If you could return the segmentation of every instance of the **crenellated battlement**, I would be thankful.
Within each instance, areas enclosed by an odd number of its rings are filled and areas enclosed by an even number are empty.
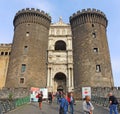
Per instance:
[[[7,44],[5,44],[1,43],[0,46],[1,47],[11,47],[13,45],[11,43]]]
[[[41,23],[46,26],[49,26],[49,24],[51,21],[51,16],[48,15],[50,14],[43,12],[45,11],[33,8],[25,8],[27,9],[23,9],[17,12],[14,19],[13,23],[15,27],[20,24],[25,23],[37,23],[40,24],[38,23],[42,24]]]
[[[50,17],[49,14],[44,12],[43,10],[32,8],[27,8],[25,9],[20,10],[16,13],[15,17],[16,16],[22,13],[28,13],[26,12],[31,13],[35,13],[42,14],[48,18],[51,19],[51,15]]]
[[[81,14],[86,13],[95,13],[100,14],[106,17],[106,16],[102,11],[95,9],[87,8],[89,9],[82,9],[80,12],[80,10],[76,12],[78,13],[73,13],[72,17],[71,15],[70,18],[71,19]]]
[[[81,24],[88,23],[88,22],[93,23],[99,23],[106,27],[108,22],[108,21],[105,14],[101,11],[100,10],[88,8],[89,9],[82,9],[80,12],[80,10],[76,12],[78,13],[74,13],[72,14],[74,15],[70,16],[69,20],[70,18],[70,23],[74,26]]]

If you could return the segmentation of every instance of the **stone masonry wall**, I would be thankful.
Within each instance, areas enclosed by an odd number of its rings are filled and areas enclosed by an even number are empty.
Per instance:
[[[87,86],[94,87],[112,87],[114,86],[112,72],[110,58],[107,40],[106,31],[107,23],[107,19],[105,15],[101,12],[97,10],[93,9],[94,10],[88,9],[86,10],[79,11],[75,14],[74,14],[70,17],[70,21],[72,30],[73,38],[73,52],[74,70],[74,78],[75,88],[78,87],[83,87]]]
[[[46,87],[47,71],[46,60],[47,62],[47,52],[48,40],[49,28],[51,20],[51,17],[46,13],[37,9],[36,10],[32,8],[33,9],[26,8],[16,13],[13,23],[14,23],[14,35],[13,44],[11,52],[10,61],[9,63],[7,76],[6,83],[6,87]]]
[[[6,78],[8,66],[9,61],[9,57],[11,50],[11,44],[0,44],[0,88],[1,90],[3,86],[4,88],[5,84]]]
[[[22,98],[30,95],[30,89],[28,88],[2,88],[4,89],[0,90],[0,99],[9,99],[9,97],[11,94],[13,99],[19,98]]]

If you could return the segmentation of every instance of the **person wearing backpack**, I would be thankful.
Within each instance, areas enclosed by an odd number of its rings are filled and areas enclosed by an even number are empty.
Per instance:
[[[68,102],[66,98],[66,96],[63,92],[62,97],[60,101],[60,105],[59,114],[67,114],[68,110]]]
[[[118,114],[117,106],[118,104],[117,98],[110,92],[109,95],[109,99],[110,107],[109,105],[110,110],[110,114],[113,114],[114,111],[114,114]]]

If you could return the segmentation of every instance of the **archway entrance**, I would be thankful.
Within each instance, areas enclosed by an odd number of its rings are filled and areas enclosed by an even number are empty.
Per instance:
[[[59,91],[64,91],[65,93],[66,89],[66,75],[63,73],[60,72],[56,74],[54,78],[54,90]]]

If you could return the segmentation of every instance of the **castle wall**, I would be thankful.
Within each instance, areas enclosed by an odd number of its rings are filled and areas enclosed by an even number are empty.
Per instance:
[[[90,9],[79,11],[75,14],[70,17],[70,22],[71,26],[68,24],[62,22],[61,17],[58,23],[51,23],[51,17],[43,11],[36,9],[32,8],[32,9],[27,8],[17,12],[13,21],[14,25],[14,36],[12,48],[11,49],[11,45],[4,44],[0,45],[0,54],[1,52],[0,59],[0,88],[4,87],[4,85],[7,87],[29,87],[33,86],[38,87],[46,87],[50,88],[50,91],[57,91],[54,89],[54,85],[50,85],[50,83],[54,84],[54,79],[56,74],[60,72],[64,74],[66,78],[66,85],[64,85],[68,88],[68,92],[75,88],[73,87],[77,88],[85,86],[98,87],[112,87],[114,86],[111,66],[109,50],[107,40],[106,30],[108,21],[104,13],[98,10],[94,9]],[[66,45],[66,49],[61,51],[59,50],[55,50],[55,45],[57,41],[63,41]],[[9,56],[11,50],[10,61],[9,63]],[[71,32],[71,27],[72,29],[72,35]],[[6,84],[4,83],[6,79]]]
[[[74,68],[75,86],[76,87],[90,86],[93,87],[112,87],[113,85],[113,78],[112,74],[110,58],[107,40],[106,31],[107,24],[107,20],[105,16],[101,11],[93,9],[94,10],[89,9],[87,10],[82,10],[82,12],[78,11],[77,13],[70,17],[70,21],[72,30],[73,38],[73,52]]]
[[[38,10],[32,9],[34,8],[30,9],[27,8],[22,10],[17,13],[14,19],[14,36],[12,49],[11,53],[10,60],[6,82],[6,87],[29,87],[33,86],[38,87],[46,87],[46,81],[47,75],[46,71],[47,67],[46,64],[47,58],[47,54],[48,40],[49,28],[51,20],[51,17],[50,17],[44,12],[37,9]]]
[[[9,57],[11,50],[11,44],[0,44],[0,89],[2,89],[5,85],[6,78],[8,66],[9,61]]]

